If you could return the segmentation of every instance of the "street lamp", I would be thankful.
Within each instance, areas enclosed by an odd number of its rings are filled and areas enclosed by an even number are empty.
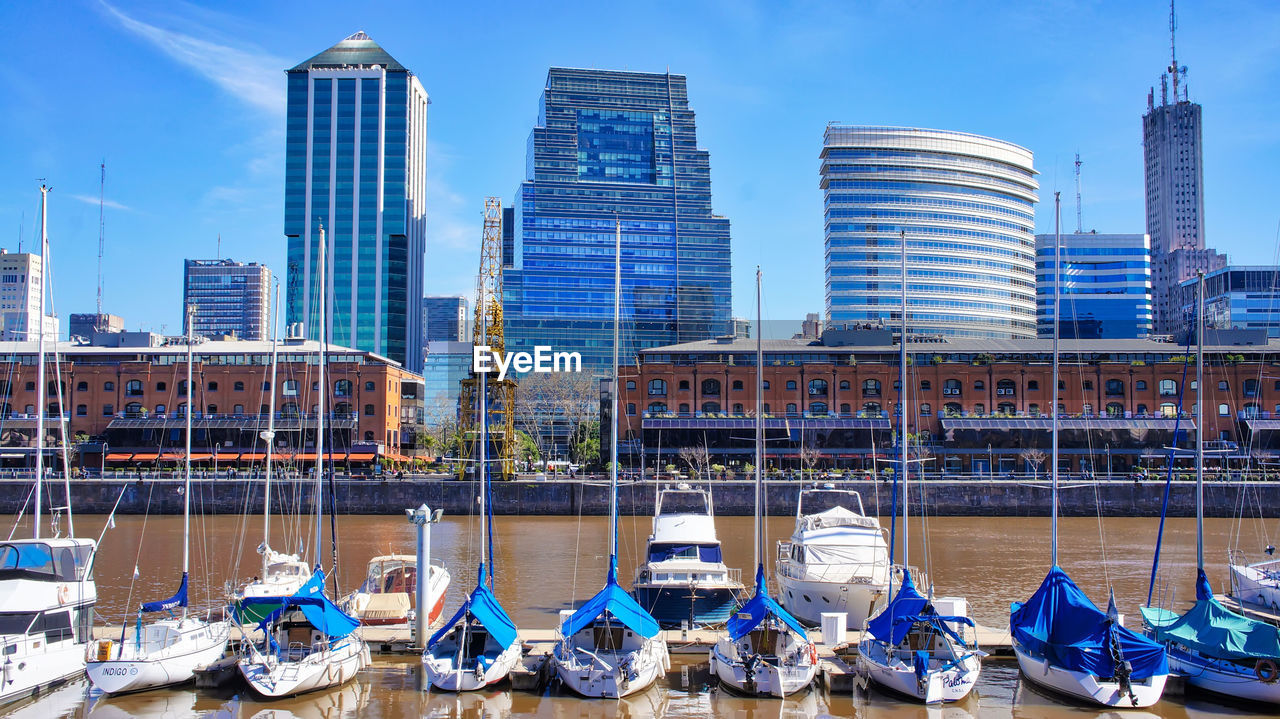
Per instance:
[[[442,508],[432,511],[424,502],[416,509],[405,509],[406,517],[416,528],[416,596],[415,637],[421,644],[421,648],[425,648],[430,610],[428,604],[427,593],[430,577],[430,532],[427,525],[440,522],[443,512]]]
[[[1107,443],[1105,449],[1107,460],[1107,471],[1108,479],[1111,479],[1112,471],[1112,461],[1110,449],[1110,445],[1111,444]]]

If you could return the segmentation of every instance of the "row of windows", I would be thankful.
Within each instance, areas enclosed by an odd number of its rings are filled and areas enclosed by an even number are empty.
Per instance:
[[[132,402],[125,405],[123,410],[126,417],[145,417],[149,413],[142,403]],[[280,411],[283,416],[299,416],[298,404],[290,402],[281,405]],[[351,414],[353,410],[349,403],[337,403],[331,413],[337,415]],[[111,404],[102,404],[102,417],[115,417],[115,406]],[[75,416],[83,417],[88,415],[88,404],[77,404]],[[245,406],[237,403],[232,410],[233,416],[245,416]],[[364,407],[364,416],[375,416],[375,405],[367,403]],[[165,415],[168,407],[164,404],[157,404],[154,408],[155,415]],[[217,404],[209,404],[206,408],[207,415],[218,415],[219,409]],[[178,403],[176,410],[176,416],[185,416],[187,403]],[[47,410],[49,415],[54,416],[58,415],[57,403],[49,403]],[[10,412],[9,404],[2,404],[0,408],[0,415],[7,416]],[[259,415],[269,414],[269,404],[260,404]],[[26,405],[26,414],[34,414],[35,410],[34,405]],[[312,414],[319,412],[318,405],[312,405]]]
[[[721,381],[709,377],[701,382],[701,396],[718,396],[721,391]],[[809,381],[807,389],[810,396],[827,396],[829,385],[826,379],[814,379]],[[1009,379],[1000,379],[995,385],[997,396],[1016,396],[1016,381]],[[1107,379],[1104,386],[1105,393],[1110,396],[1122,396],[1125,392],[1124,382],[1119,379]],[[666,396],[668,385],[666,380],[654,379],[648,382],[648,396]],[[879,396],[883,384],[877,379],[867,379],[862,382],[862,392],[864,396]],[[1163,379],[1158,381],[1158,391],[1161,396],[1172,396],[1177,394],[1177,380]],[[943,381],[943,394],[957,396],[962,393],[962,384],[960,380],[952,378]],[[1243,383],[1244,396],[1257,396],[1259,382],[1255,379],[1246,379]],[[1026,383],[1026,391],[1039,391],[1039,381],[1029,379]],[[973,391],[985,391],[985,380],[979,379],[973,381]],[[1135,380],[1135,391],[1146,391],[1148,386],[1146,380]],[[1082,390],[1091,391],[1095,385],[1091,379],[1083,379]],[[1217,383],[1217,390],[1229,392],[1229,381],[1222,380]],[[920,380],[920,391],[932,390],[930,380]],[[690,390],[689,380],[679,380],[678,391]],[[740,391],[745,388],[742,380],[733,380],[732,390]],[[840,380],[838,389],[846,391],[852,387],[849,380]],[[798,390],[798,385],[795,380],[787,380],[786,390]],[[635,390],[635,381],[627,381],[627,390]],[[1059,391],[1066,390],[1065,381],[1059,380]],[[899,380],[893,380],[893,391],[899,390]],[[1189,388],[1193,391],[1197,389],[1195,380],[1189,382]],[[1280,379],[1275,384],[1274,389],[1280,392]],[[770,388],[767,379],[763,384],[765,389]]]
[[[143,396],[144,386],[142,380],[128,380],[124,386],[125,396]],[[350,395],[352,390],[352,381],[343,379],[334,383],[334,395],[341,397]],[[296,394],[299,388],[299,380],[284,380],[283,393],[287,395]],[[13,389],[8,381],[0,381],[0,396],[11,396]],[[55,395],[61,390],[66,391],[65,383],[60,388],[58,383],[50,381],[47,387],[48,394]],[[76,392],[89,392],[89,384],[85,381],[79,381],[76,386]],[[114,381],[107,380],[103,384],[103,391],[114,392],[116,388]],[[180,380],[178,384],[178,394],[184,394],[188,391],[186,380]],[[155,384],[155,391],[163,392],[167,390],[167,382],[160,381]],[[233,383],[233,391],[244,391],[246,386],[242,380]],[[207,391],[218,391],[220,384],[216,381],[210,381],[207,385]],[[36,383],[28,380],[25,384],[25,391],[36,391]],[[376,383],[369,381],[365,383],[365,391],[375,391]],[[262,391],[269,391],[272,385],[268,380],[261,383]],[[319,391],[318,381],[312,381],[312,391]]]

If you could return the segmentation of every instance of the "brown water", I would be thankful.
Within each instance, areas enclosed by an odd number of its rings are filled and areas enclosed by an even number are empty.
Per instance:
[[[704,655],[677,655],[666,684],[626,701],[588,701],[552,694],[541,696],[520,692],[457,696],[420,692],[417,662],[403,658],[375,658],[374,666],[347,688],[264,704],[234,694],[171,690],[115,699],[87,698],[83,681],[25,705],[7,708],[14,717],[318,717],[610,717],[808,717],[817,715],[896,717],[1086,717],[1097,712],[1063,706],[1040,695],[1019,680],[1013,662],[988,660],[974,697],[957,705],[927,709],[878,695],[830,695],[816,690],[787,700],[744,699],[709,689]],[[911,520],[911,564],[929,571],[939,594],[967,596],[974,618],[990,627],[1007,626],[1009,602],[1030,596],[1049,566],[1049,521],[1042,518],[946,518],[928,518],[926,544],[918,517]],[[519,627],[551,629],[559,610],[589,597],[602,585],[608,554],[607,517],[498,517],[497,530],[498,595]],[[1111,586],[1120,607],[1136,625],[1138,604],[1144,602],[1158,519],[1062,519],[1060,564],[1103,607]],[[104,621],[118,621],[140,602],[168,596],[177,584],[181,559],[181,517],[120,517],[105,536],[98,563],[99,612]],[[262,517],[193,517],[192,603],[221,600],[225,587],[260,572],[255,548],[262,540]],[[413,551],[414,529],[403,517],[346,516],[338,519],[341,553],[340,581],[344,591],[360,583],[367,560],[376,554]],[[432,532],[432,555],[446,563],[453,575],[446,612],[451,612],[474,584],[480,523],[474,517],[446,517]],[[1206,558],[1216,590],[1225,582],[1225,556],[1236,532],[1247,550],[1262,546],[1280,530],[1276,522],[1207,520]],[[1194,521],[1174,518],[1166,528],[1162,574],[1175,579],[1163,591],[1181,605],[1193,598]],[[1229,707],[1201,698],[1170,694],[1149,712],[1124,712],[1126,717],[1254,716],[1257,708]],[[717,519],[726,562],[752,575],[752,520],[748,516]],[[622,517],[619,534],[619,571],[626,586],[650,528],[648,517]],[[309,520],[276,519],[272,522],[273,547],[294,551],[309,531]],[[767,521],[769,547],[790,534],[794,519],[778,517]],[[105,517],[76,517],[80,536],[98,536]],[[689,667],[689,685],[682,686],[680,666]],[[330,564],[327,538],[322,563]]]

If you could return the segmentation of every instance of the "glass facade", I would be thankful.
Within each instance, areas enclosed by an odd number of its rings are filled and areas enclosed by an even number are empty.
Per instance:
[[[422,299],[424,341],[429,344],[434,341],[463,341],[467,323],[467,298],[460,296],[429,296]]]
[[[416,372],[421,371],[423,339],[419,303],[422,296],[425,246],[425,161],[427,96],[417,78],[363,33],[358,33],[288,71],[286,141],[285,233],[288,239],[286,302],[287,323],[303,322],[307,337],[317,340],[319,303],[318,242],[321,227],[326,232],[330,342],[382,354]]]
[[[1152,286],[1149,240],[1145,234],[1117,234],[1074,233],[1062,235],[1059,253],[1063,267],[1062,272],[1055,273],[1054,235],[1036,235],[1037,258],[1036,263],[1038,335],[1051,338],[1054,319],[1054,282],[1059,281],[1059,304],[1061,311],[1060,337],[1086,339],[1141,338],[1151,333],[1153,328]]]
[[[526,178],[508,221],[515,225],[508,242],[504,227],[504,307],[507,349],[530,352],[536,344],[581,353],[584,371],[603,372],[610,366],[612,347],[615,220],[620,221],[622,236],[622,363],[630,362],[638,349],[712,337],[730,332],[730,228],[728,219],[712,213],[709,154],[697,147],[695,116],[688,104],[685,76],[678,75],[551,68],[528,147]]]
[[[821,158],[821,187],[824,191],[826,308],[829,326],[899,324],[901,305],[901,265],[904,232],[908,267],[908,330],[911,334],[983,338],[1035,337],[1034,214],[1037,185],[1030,151],[1006,142],[964,133],[918,129],[831,125],[827,126]]]
[[[424,388],[425,423],[435,428],[445,423],[457,422],[462,381],[471,376],[472,342],[444,341],[430,341],[427,348],[423,372]]]
[[[222,260],[185,260],[184,265],[184,307],[195,306],[192,333],[199,336],[234,335],[243,340],[267,340],[271,329],[270,300],[271,272],[266,266],[255,263],[242,263],[223,258]],[[187,315],[184,311],[184,334],[186,329]]]
[[[1264,330],[1270,338],[1280,337],[1280,266],[1239,266],[1233,265],[1205,274],[1205,305],[1206,327],[1216,329]],[[1178,288],[1175,301],[1179,307],[1182,327],[1190,326],[1195,313],[1196,291],[1197,280],[1191,279],[1183,282]]]

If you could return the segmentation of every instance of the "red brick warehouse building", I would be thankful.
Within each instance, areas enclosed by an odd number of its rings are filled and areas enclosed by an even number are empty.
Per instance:
[[[933,471],[978,474],[1034,471],[1050,448],[1051,340],[937,340],[908,342],[908,427],[934,458]],[[874,455],[889,456],[900,413],[899,363],[896,339],[888,330],[828,331],[822,340],[765,340],[763,373],[768,467],[797,468],[802,447],[817,450],[821,467],[870,469]],[[1062,340],[1060,351],[1060,466],[1068,471],[1119,472],[1165,465],[1177,429],[1177,445],[1189,448],[1194,440],[1195,367],[1187,364],[1188,347],[1170,342],[1135,340]],[[713,463],[733,465],[752,461],[755,398],[755,340],[726,338],[646,349],[621,374],[622,385],[617,424],[623,465],[635,466],[673,463],[681,448],[706,447]],[[1206,345],[1206,438],[1231,467],[1280,448],[1280,343],[1252,333],[1211,332]]]

